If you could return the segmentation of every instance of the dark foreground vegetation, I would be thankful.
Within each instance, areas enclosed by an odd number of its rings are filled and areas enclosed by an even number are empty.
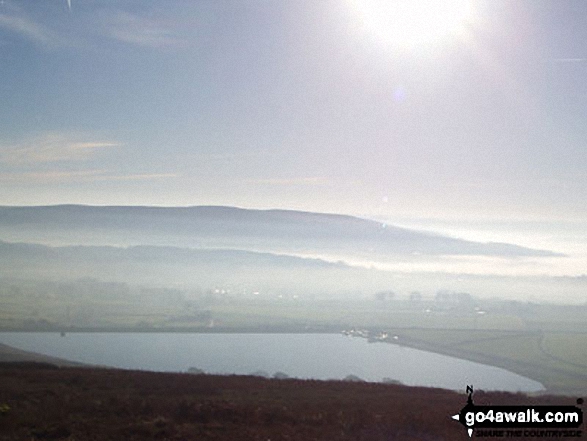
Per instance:
[[[463,426],[449,418],[462,408],[466,401],[465,394],[444,390],[375,383],[300,380],[290,379],[280,380],[246,376],[221,376],[161,373],[78,367],[58,367],[49,363],[14,362],[0,364],[0,440],[239,440],[363,440],[367,441],[390,440],[469,440]],[[478,392],[474,396],[476,404],[575,404],[575,398],[546,396],[530,397],[519,394]]]

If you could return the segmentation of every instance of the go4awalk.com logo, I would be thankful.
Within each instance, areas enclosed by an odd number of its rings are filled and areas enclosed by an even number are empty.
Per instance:
[[[522,406],[475,405],[472,398],[473,392],[473,386],[467,386],[468,399],[467,403],[458,414],[453,415],[452,418],[464,425],[470,438],[474,432],[476,437],[508,437],[555,438],[582,437],[582,432],[579,428],[583,421],[582,411],[579,407],[567,405],[555,406],[536,406],[532,405]],[[576,404],[582,404],[584,400],[578,399]]]

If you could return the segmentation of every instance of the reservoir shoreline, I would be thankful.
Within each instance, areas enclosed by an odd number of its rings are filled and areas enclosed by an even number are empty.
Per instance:
[[[197,367],[208,373],[214,373],[246,375],[259,370],[271,373],[280,371],[297,378],[331,379],[354,375],[372,382],[380,382],[387,377],[412,386],[438,387],[456,390],[463,388],[467,382],[485,383],[484,387],[490,390],[521,390],[532,393],[542,393],[544,386],[529,377],[489,365],[483,365],[450,355],[402,345],[377,345],[362,338],[345,337],[337,333],[272,333],[251,332],[238,334],[233,332],[199,333],[121,333],[105,332],[87,336],[89,329],[84,332],[72,332],[63,339],[53,333],[37,333],[43,340],[43,344],[30,343],[17,345],[25,340],[0,334],[0,341],[20,347],[29,351],[54,351],[45,353],[61,358],[72,358],[84,364],[120,367],[127,369],[140,369],[181,372],[191,367]],[[88,345],[97,348],[103,354],[97,359],[83,354]],[[313,362],[312,351],[323,354],[321,362]],[[430,365],[434,368],[419,370],[419,365]],[[303,334],[316,335],[315,339],[305,338]],[[305,366],[314,363],[313,368]],[[20,333],[10,333],[17,337]],[[298,361],[305,357],[307,361]],[[494,378],[492,384],[488,378]]]

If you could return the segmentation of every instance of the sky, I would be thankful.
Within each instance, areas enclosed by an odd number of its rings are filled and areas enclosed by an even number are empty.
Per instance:
[[[172,0],[1,0],[0,5],[0,205],[39,205],[73,203],[104,205],[230,205],[248,208],[280,208],[351,214],[374,218],[538,222],[581,229],[587,222],[587,42],[587,3],[583,0],[443,0],[439,2],[363,0]]]

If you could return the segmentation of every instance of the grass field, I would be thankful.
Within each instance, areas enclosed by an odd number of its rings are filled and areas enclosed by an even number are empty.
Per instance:
[[[397,343],[408,346],[440,353],[503,368],[538,381],[544,385],[547,392],[571,395],[583,395],[587,393],[587,356],[584,349],[587,345],[587,334],[551,333],[539,331],[468,330],[442,329],[416,329],[394,328],[387,331],[398,336]]]

